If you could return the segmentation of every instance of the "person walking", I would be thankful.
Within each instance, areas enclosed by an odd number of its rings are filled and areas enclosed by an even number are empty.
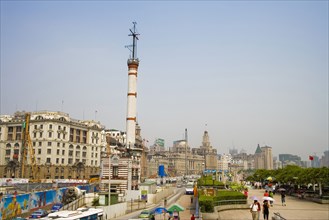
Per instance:
[[[263,214],[264,220],[268,220],[269,218],[269,205],[267,200],[266,199],[263,203]]]
[[[286,206],[285,199],[286,196],[284,191],[282,191],[281,194],[281,198],[282,206]]]
[[[190,219],[191,220],[195,220],[195,217],[193,213]]]
[[[269,198],[270,196],[273,200],[274,195],[272,191],[269,192]],[[273,207],[273,202],[274,201],[270,200],[270,206]]]
[[[254,200],[254,202],[250,207],[250,211],[252,215],[252,219],[254,220],[258,220],[259,218],[259,213],[261,209],[260,204],[257,200]]]

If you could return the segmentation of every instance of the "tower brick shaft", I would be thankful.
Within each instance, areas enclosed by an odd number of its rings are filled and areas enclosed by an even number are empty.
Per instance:
[[[136,111],[137,93],[136,89],[137,85],[137,77],[139,61],[136,59],[128,59],[128,85],[127,104],[127,108],[126,129],[126,139],[127,147],[131,149],[132,148],[134,148],[135,141],[136,119]]]

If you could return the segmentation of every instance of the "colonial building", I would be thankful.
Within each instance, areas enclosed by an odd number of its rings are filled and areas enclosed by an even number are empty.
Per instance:
[[[20,174],[22,155],[22,142],[23,130],[22,126],[25,121],[25,112],[17,112],[13,115],[0,115],[0,177],[23,178],[32,178],[32,168],[37,170],[35,178],[40,179],[88,179],[99,175],[100,160],[102,144],[102,130],[105,128],[99,122],[73,119],[67,114],[62,112],[44,111],[30,112],[29,131],[30,145],[33,150],[27,156],[27,163],[24,165],[26,173]],[[32,167],[30,161],[34,153],[36,167]]]
[[[273,169],[273,161],[272,148],[268,146],[260,147],[258,144],[254,157],[255,169]]]
[[[169,173],[170,173],[175,176],[179,176],[197,174],[201,174],[203,169],[204,169],[204,156],[192,153],[190,148],[186,140],[178,140],[173,142],[173,147],[169,148],[169,154],[168,158],[169,162],[168,167]]]
[[[196,154],[204,157],[204,169],[207,170],[216,170],[218,167],[218,161],[217,150],[212,148],[212,145],[211,147],[209,136],[207,131],[204,131],[204,134],[202,140],[202,146],[199,147],[201,148],[196,148],[192,149],[192,154]]]
[[[147,156],[147,150],[145,147],[144,142],[141,136],[141,130],[140,126],[136,123],[136,139],[133,149],[127,148],[126,137],[126,133],[115,129],[105,130],[106,139],[107,147],[103,149],[102,153],[101,174],[101,182],[100,187],[102,192],[108,192],[110,187],[112,195],[117,193],[119,201],[124,201],[125,193],[129,185],[131,185],[131,190],[139,190],[139,185],[144,178],[145,180],[147,173],[147,162],[145,161]],[[131,184],[128,184],[129,179],[131,179]],[[109,162],[109,156],[111,159]],[[108,175],[110,170],[110,176]]]

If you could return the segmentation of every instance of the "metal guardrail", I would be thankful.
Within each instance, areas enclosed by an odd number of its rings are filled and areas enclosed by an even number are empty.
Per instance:
[[[131,199],[131,201],[127,201],[127,208],[126,213],[130,213],[137,210],[145,209],[146,207],[146,202],[147,204],[146,200],[138,199]]]
[[[68,210],[72,211],[77,209],[85,205],[85,195],[83,195],[76,200],[68,204],[63,206],[61,209],[62,210]]]
[[[247,200],[243,199],[238,199],[240,200],[227,200],[215,201],[213,202],[214,206],[230,205],[241,204],[247,204]]]
[[[282,217],[280,213],[276,212],[275,214],[275,212],[273,213],[274,215],[272,218],[272,220],[288,220],[286,218]]]

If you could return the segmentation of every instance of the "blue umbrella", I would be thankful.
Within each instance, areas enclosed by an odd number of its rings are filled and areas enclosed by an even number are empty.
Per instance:
[[[156,214],[160,214],[168,212],[168,210],[166,208],[162,207],[158,207],[154,209],[154,213]]]

